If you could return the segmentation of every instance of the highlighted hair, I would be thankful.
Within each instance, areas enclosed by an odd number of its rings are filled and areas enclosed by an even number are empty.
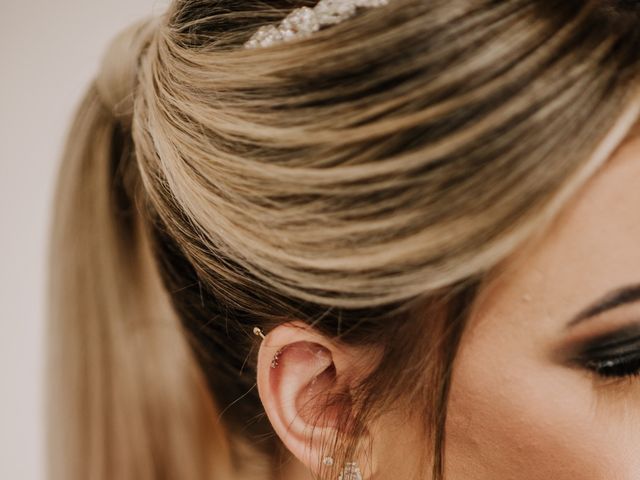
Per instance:
[[[404,409],[423,424],[425,443],[433,453],[421,467],[436,480],[443,478],[446,407],[451,368],[470,307],[493,271],[526,240],[541,232],[629,133],[639,112],[640,36],[637,21],[604,3],[589,1],[396,0],[301,40],[258,50],[240,48],[260,25],[281,20],[292,9],[291,1],[235,1],[175,0],[164,15],[135,24],[116,39],[95,82],[88,88],[69,133],[54,201],[50,274],[50,446],[53,480],[235,480],[268,477],[284,450],[263,412],[255,387],[255,324],[267,330],[288,319],[299,319],[346,343],[383,347],[382,362],[350,392],[351,409],[342,432],[330,446],[335,465],[318,464],[318,478],[333,479],[345,459],[353,458],[368,422],[390,409]]]

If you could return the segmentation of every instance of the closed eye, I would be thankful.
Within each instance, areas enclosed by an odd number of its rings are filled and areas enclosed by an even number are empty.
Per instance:
[[[590,369],[595,373],[604,378],[620,378],[632,376],[640,376],[640,351],[639,351],[627,356],[615,357],[599,360],[590,360],[586,363],[586,367]]]
[[[636,323],[590,339],[582,343],[576,350],[575,361],[603,378],[636,376],[640,375],[640,324]]]

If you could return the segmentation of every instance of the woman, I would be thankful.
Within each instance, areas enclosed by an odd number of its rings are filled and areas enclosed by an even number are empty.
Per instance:
[[[640,9],[637,2],[521,0],[390,0],[333,12],[330,25],[313,24],[310,10],[302,10],[306,26],[279,23],[299,7],[340,9],[350,2],[235,1],[175,0],[164,15],[138,23],[117,38],[83,100],[69,134],[56,197],[51,256],[51,468],[54,479],[135,480],[474,479],[640,479],[640,327],[638,323],[640,162]]]

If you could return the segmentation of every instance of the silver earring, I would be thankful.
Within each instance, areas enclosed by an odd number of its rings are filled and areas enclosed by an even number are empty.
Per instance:
[[[326,465],[330,466],[334,464],[334,460],[331,456],[327,456],[323,458],[323,464]]]
[[[271,368],[276,368],[278,365],[279,358],[282,353],[282,349],[281,349],[277,351],[272,360],[271,364]]]
[[[346,462],[343,469],[339,475],[338,480],[362,480],[362,475],[360,470],[356,462]]]

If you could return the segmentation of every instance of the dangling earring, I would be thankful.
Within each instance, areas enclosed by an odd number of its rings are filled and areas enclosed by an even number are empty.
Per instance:
[[[346,462],[343,469],[339,475],[338,480],[363,480],[361,472],[356,462]]]
[[[362,480],[362,475],[360,470],[356,462],[347,462],[344,466],[339,475],[338,480]],[[334,464],[334,460],[331,456],[327,456],[323,458],[322,464],[330,466]]]

